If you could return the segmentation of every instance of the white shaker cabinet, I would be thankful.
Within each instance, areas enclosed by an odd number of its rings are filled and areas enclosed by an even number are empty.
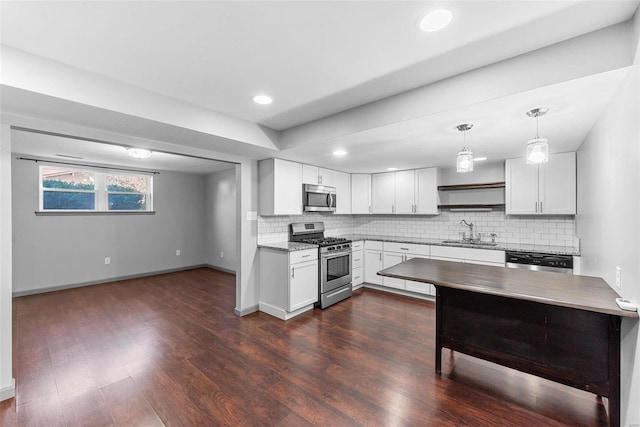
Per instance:
[[[437,215],[439,201],[438,186],[440,182],[440,172],[438,168],[426,168],[421,169],[372,174],[372,213],[392,214],[414,214]]]
[[[383,270],[382,247],[382,242],[376,241],[365,241],[364,256],[364,281],[368,283],[382,285],[382,276],[377,275],[377,272]]]
[[[399,214],[411,214],[415,212],[415,170],[407,170],[405,171],[395,172],[395,192],[394,213]]]
[[[333,177],[334,171],[327,169],[317,167],[311,165],[303,164],[302,171],[302,183],[306,184],[321,185],[334,186],[334,182]]]
[[[351,174],[351,214],[371,214],[371,174]]]
[[[435,215],[439,214],[438,206],[440,203],[440,198],[438,190],[438,186],[441,185],[441,173],[439,168],[424,168],[415,171],[415,209],[414,213],[429,215]]]
[[[352,214],[351,205],[351,181],[350,174],[337,171],[333,171],[332,177],[333,179],[333,183],[336,189],[337,204],[335,214]]]
[[[401,263],[405,261],[405,255],[401,253],[383,251],[383,269],[386,269]],[[399,289],[405,289],[405,280],[389,277],[383,277],[382,283],[384,286]]]
[[[259,215],[298,215],[302,214],[302,165],[298,163],[279,159],[271,159],[262,160],[258,163],[259,185],[258,198],[259,196]]]
[[[353,241],[352,244],[352,286],[353,290],[357,289],[361,287],[364,281],[364,241]]]
[[[318,299],[318,249],[313,249],[290,252],[266,248],[260,248],[260,265],[264,267],[260,269],[260,289],[259,310],[281,319],[286,320],[313,308],[314,304]]]
[[[508,159],[505,166],[506,190],[506,215],[576,215],[576,163],[575,152],[558,154],[551,154],[547,163],[540,165],[527,165],[524,158]]]
[[[371,175],[372,185],[372,213],[377,214],[390,214],[395,212],[395,172],[389,172],[387,173],[377,173]]]

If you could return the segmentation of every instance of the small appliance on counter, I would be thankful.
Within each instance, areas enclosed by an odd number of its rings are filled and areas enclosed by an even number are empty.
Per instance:
[[[319,185],[303,184],[303,203],[305,212],[335,212],[336,208],[336,190],[334,187]],[[323,228],[324,229],[323,223],[320,222]]]
[[[352,260],[351,241],[344,238],[324,237],[324,222],[314,222],[310,223],[290,223],[290,241],[319,245],[319,285],[317,306],[323,309],[347,298],[352,295]]]

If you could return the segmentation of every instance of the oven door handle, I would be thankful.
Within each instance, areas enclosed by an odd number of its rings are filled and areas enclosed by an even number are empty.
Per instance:
[[[348,251],[337,252],[324,254],[320,254],[323,259],[330,259],[339,257],[347,255],[351,256],[351,250],[347,250]]]

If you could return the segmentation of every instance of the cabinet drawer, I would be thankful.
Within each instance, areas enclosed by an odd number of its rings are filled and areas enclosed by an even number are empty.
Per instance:
[[[352,254],[352,267],[353,269],[361,267],[363,267],[363,263],[364,253],[361,249],[357,251],[353,251]]]
[[[414,244],[405,243],[389,242],[383,242],[384,251],[406,253],[410,253],[418,255],[429,256],[430,254],[430,245]]]
[[[382,250],[383,248],[383,242],[379,241],[368,240],[366,241],[365,242],[365,249]]]
[[[364,247],[364,242],[362,241],[353,241],[352,244],[352,250],[355,251],[362,250]]]
[[[318,258],[318,249],[308,249],[306,250],[294,251],[289,253],[289,263],[292,264],[308,261],[314,260]]]
[[[363,267],[354,267],[352,270],[352,286],[354,286],[362,284],[364,280],[364,274]]]

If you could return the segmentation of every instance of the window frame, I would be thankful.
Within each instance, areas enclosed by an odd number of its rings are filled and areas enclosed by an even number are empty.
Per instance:
[[[116,213],[142,214],[155,212],[153,208],[153,181],[154,173],[150,172],[133,171],[103,168],[94,168],[86,166],[74,165],[58,165],[54,163],[48,163],[44,162],[39,165],[39,181],[38,185],[39,189],[39,202],[38,213],[62,213],[75,214],[99,213],[103,214]],[[86,190],[47,188],[43,187],[43,169],[58,169],[68,171],[73,173],[78,172],[90,173],[94,178],[94,190]],[[61,192],[94,193],[94,209],[44,209],[44,195],[45,191]],[[107,175],[121,175],[140,176],[145,178],[146,182],[146,192],[116,192],[108,191],[107,184]],[[143,194],[145,198],[145,210],[139,210],[109,209],[108,200],[110,194],[133,194],[138,195]]]

